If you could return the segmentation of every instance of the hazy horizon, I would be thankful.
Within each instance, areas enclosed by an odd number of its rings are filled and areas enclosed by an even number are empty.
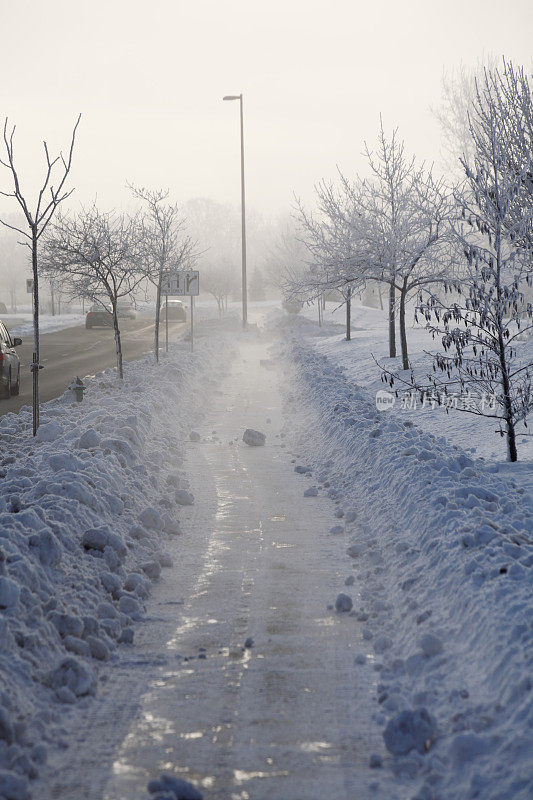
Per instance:
[[[249,205],[268,218],[290,208],[294,192],[309,201],[316,181],[335,177],[336,164],[350,175],[365,167],[361,154],[363,140],[375,142],[381,112],[388,131],[397,125],[409,151],[425,162],[439,162],[440,129],[429,108],[440,103],[442,72],[475,65],[485,56],[506,57],[528,66],[531,62],[530,36],[533,8],[526,0],[512,0],[502,18],[499,3],[474,0],[466,8],[455,0],[438,12],[419,0],[401,4],[385,2],[378,7],[352,2],[334,2],[326,7],[315,0],[269,3],[203,0],[193,3],[152,2],[149,7],[137,1],[73,6],[63,0],[43,4],[2,0],[4,92],[0,112],[16,125],[16,154],[23,186],[35,189],[43,171],[41,143],[44,137],[53,151],[67,147],[77,113],[82,113],[70,185],[77,188],[70,205],[96,201],[106,209],[131,205],[126,180],[152,187],[167,187],[177,202],[204,196],[223,203],[240,203],[238,103],[221,102],[224,94],[244,92],[247,198]],[[15,212],[14,201],[0,197],[0,211]],[[0,190],[9,188],[7,169],[0,171]]]

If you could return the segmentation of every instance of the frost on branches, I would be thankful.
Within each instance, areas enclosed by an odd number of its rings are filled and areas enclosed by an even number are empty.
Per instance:
[[[463,407],[459,410],[498,419],[501,436],[506,435],[509,461],[517,461],[516,430],[518,424],[527,425],[527,416],[533,405],[532,374],[533,364],[521,357],[520,341],[533,334],[533,312],[531,299],[533,239],[532,234],[533,215],[531,129],[528,137],[524,121],[531,123],[531,94],[525,76],[505,63],[502,71],[486,72],[483,81],[478,85],[470,119],[470,130],[474,148],[473,161],[462,161],[466,177],[465,183],[455,194],[461,218],[455,229],[455,241],[464,261],[460,277],[445,284],[444,297],[433,295],[417,309],[426,319],[433,338],[440,337],[444,351],[433,354],[433,375],[428,376],[431,390],[439,403],[446,404],[450,393],[458,391],[480,396],[494,396],[494,409]],[[427,391],[411,375],[411,385],[421,391]],[[392,386],[398,377],[387,372],[386,378]]]

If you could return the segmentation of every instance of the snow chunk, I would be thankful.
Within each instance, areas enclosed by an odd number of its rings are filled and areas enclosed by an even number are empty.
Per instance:
[[[81,435],[77,445],[81,449],[90,449],[98,447],[100,443],[101,438],[97,432],[92,428],[90,428]]]
[[[139,515],[139,521],[145,529],[155,530],[159,531],[162,530],[163,524],[160,513],[153,507],[148,507]]]
[[[421,637],[420,646],[425,656],[430,657],[440,654],[443,650],[443,643],[437,636],[431,633],[427,633]]]
[[[189,506],[194,504],[194,495],[191,493],[183,489],[178,489],[175,493],[175,497],[177,505],[185,506]]]
[[[7,742],[8,745],[13,743],[14,739],[14,731],[12,723],[10,718],[7,712],[4,708],[0,707],[0,740]]]
[[[414,710],[404,710],[391,719],[388,723],[383,734],[386,747],[392,755],[406,755],[413,749],[422,754],[428,750],[435,738],[437,729],[436,722],[425,708]]]
[[[27,778],[11,771],[5,770],[0,770],[0,786],[1,796],[7,800],[30,800],[30,793]]]
[[[29,545],[36,548],[40,561],[43,566],[56,566],[60,563],[62,556],[62,549],[57,539],[50,530],[43,530],[38,533],[33,535],[29,539]]]
[[[119,611],[138,621],[142,616],[142,610],[138,601],[133,597],[129,595],[124,595],[120,598],[119,605]]]
[[[246,429],[243,435],[242,439],[247,445],[252,446],[261,446],[265,445],[266,437],[264,433],[251,429]]]
[[[364,546],[360,544],[353,544],[347,548],[347,555],[352,558],[356,558],[360,556],[364,551]]]
[[[386,635],[382,634],[377,636],[374,642],[374,649],[376,653],[383,653],[392,646],[392,642],[391,638]]]
[[[52,689],[58,689],[65,687],[71,691],[76,697],[94,694],[96,686],[95,676],[92,670],[82,662],[73,657],[67,657],[61,661],[58,665],[46,674],[43,681],[45,685]]]
[[[160,779],[149,781],[147,787],[150,794],[165,794],[170,798],[175,798],[175,800],[203,800],[203,795],[189,782],[177,777],[167,774],[161,774]]]
[[[337,612],[349,612],[352,610],[353,604],[351,597],[343,593],[339,593],[336,600],[335,604],[335,608]]]
[[[161,571],[161,566],[159,562],[154,560],[145,563],[141,565],[142,570],[153,580],[159,578]]]
[[[104,572],[100,574],[100,580],[104,589],[116,599],[117,599],[122,586],[120,578],[116,574],[109,572]]]
[[[317,487],[309,487],[304,491],[303,496],[306,497],[314,497],[318,496],[318,491]]]
[[[81,618],[67,613],[61,613],[56,611],[52,611],[48,614],[48,618],[56,628],[61,637],[71,636],[78,637],[82,635],[84,624]]]
[[[108,526],[104,525],[97,528],[91,528],[84,533],[82,539],[82,544],[85,549],[93,549],[103,552],[107,546],[112,548],[120,559],[125,557],[127,552],[126,548],[120,537],[109,530]]]
[[[109,650],[106,644],[100,638],[93,636],[88,636],[86,641],[90,651],[90,655],[94,658],[98,660],[104,661],[108,660],[110,655]]]
[[[189,437],[190,441],[195,442],[201,441],[200,440],[200,434],[196,431],[191,431],[189,435]]]
[[[466,762],[470,762],[478,756],[486,754],[491,748],[489,741],[482,737],[473,733],[461,733],[453,739],[450,750],[451,755],[456,767]]]
[[[58,439],[63,434],[63,430],[61,426],[57,421],[53,420],[51,422],[41,425],[38,430],[35,439],[40,442],[52,442]]]
[[[0,608],[5,609],[12,608],[18,604],[20,595],[20,589],[17,583],[16,583],[6,576],[0,576]]]

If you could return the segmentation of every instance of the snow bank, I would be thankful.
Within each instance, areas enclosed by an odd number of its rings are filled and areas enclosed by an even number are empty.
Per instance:
[[[182,444],[199,418],[198,395],[204,397],[223,374],[232,346],[222,333],[199,341],[192,355],[186,345],[176,344],[158,369],[149,359],[127,364],[123,386],[111,369],[86,382],[88,386],[83,403],[73,403],[69,394],[42,407],[39,437],[32,438],[30,408],[24,407],[19,415],[8,414],[0,420],[0,753],[0,798],[29,796],[30,779],[36,777],[50,747],[65,746],[61,724],[62,704],[87,703],[97,690],[97,665],[112,657],[119,645],[133,642],[134,622],[142,618],[150,584],[172,560],[163,550],[169,537],[179,533],[180,503],[193,501],[192,494],[176,487],[188,485],[180,471]]]
[[[377,412],[373,397],[347,378],[345,372],[300,339],[292,338],[286,345],[285,399],[290,417],[299,419],[293,446],[299,461],[311,466],[314,485],[334,502],[333,511],[344,511],[345,537],[336,537],[345,553],[347,567],[355,569],[354,636],[368,641],[371,651],[362,668],[377,670],[376,721],[383,726],[386,745],[393,756],[384,762],[415,797],[526,798],[533,790],[533,595],[533,511],[522,482],[507,468],[470,458],[461,449],[417,428],[413,421]]]
[[[79,313],[75,314],[66,314],[60,315],[40,314],[39,321],[40,334],[50,333],[67,328],[80,326],[85,324],[85,315]],[[28,337],[33,336],[33,318],[31,313],[22,313],[24,314],[3,315],[2,320],[9,329],[12,336],[23,337]]]

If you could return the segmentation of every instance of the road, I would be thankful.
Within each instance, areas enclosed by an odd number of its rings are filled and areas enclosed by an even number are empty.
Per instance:
[[[290,440],[291,420],[282,413],[278,371],[259,367],[260,359],[269,359],[265,345],[252,340],[241,345],[241,355],[212,399],[211,407],[199,429],[201,442],[186,442],[185,470],[196,498],[195,505],[179,512],[184,535],[166,543],[175,564],[154,587],[145,622],[137,626],[135,646],[119,650],[118,659],[102,668],[97,699],[81,711],[73,707],[64,728],[69,750],[52,758],[36,792],[42,800],[147,800],[146,783],[164,770],[196,783],[207,800],[304,800],[394,797],[383,774],[369,768],[370,753],[385,753],[380,729],[372,720],[377,672],[354,665],[355,656],[374,657],[357,618],[326,608],[346,586],[345,537],[328,532],[336,521],[334,502],[325,496],[303,498],[308,479],[296,474],[286,442]],[[248,447],[240,440],[246,426],[267,432],[266,447]],[[244,648],[246,637],[253,637],[253,647]]]
[[[83,326],[76,326],[41,335],[41,362],[45,367],[40,373],[40,401],[44,402],[59,396],[64,392],[74,377],[90,375],[114,365],[116,360],[114,334],[112,329],[101,328],[87,329]],[[153,349],[153,323],[148,317],[139,317],[135,320],[122,320],[121,329],[124,361],[139,359]],[[0,399],[0,415],[10,412],[18,412],[21,406],[32,403],[32,381],[29,366],[32,360],[33,346],[32,336],[26,336],[17,351],[21,359],[21,391],[19,395],[8,400]],[[171,340],[185,329],[185,323],[169,322],[169,336]],[[161,330],[162,341],[164,346],[164,325]]]

